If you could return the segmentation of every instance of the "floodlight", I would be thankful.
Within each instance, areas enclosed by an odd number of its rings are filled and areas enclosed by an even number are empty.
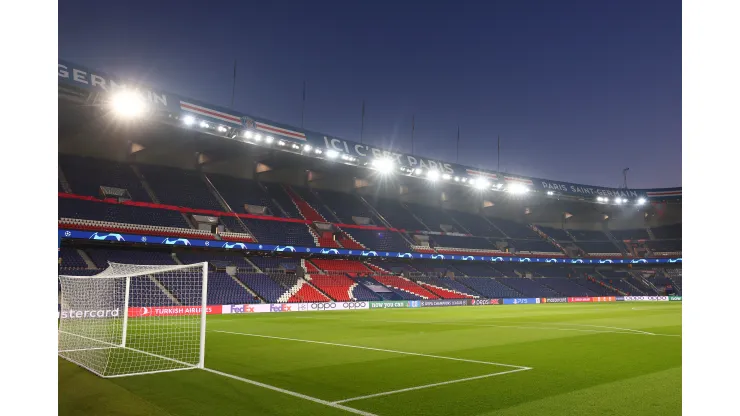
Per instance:
[[[623,202],[621,198],[616,198],[615,201],[616,204],[621,204]]]
[[[312,150],[312,146],[308,144],[306,144],[303,146],[303,150],[304,150],[308,152]]]
[[[339,155],[340,154],[336,151],[332,149],[330,149],[326,151],[326,156],[331,159],[337,158]]]
[[[254,137],[254,135],[253,131],[249,130],[245,131],[244,134],[243,134],[245,138],[250,139]]]
[[[217,129],[218,132],[223,132],[221,133],[227,132],[228,129],[226,127],[222,126],[219,125]]]
[[[209,124],[205,121],[201,121],[199,124],[200,127],[203,128],[209,128]]]
[[[609,202],[609,198],[604,197],[602,198],[603,202],[607,203]]]
[[[296,144],[291,144],[291,146],[292,148],[298,150],[296,149],[301,149],[299,148],[301,147]]]
[[[112,96],[111,102],[113,109],[117,116],[128,119],[132,119],[140,117],[144,114],[147,106],[142,96],[133,91],[123,90],[118,92]]]
[[[550,196],[554,195],[554,192],[552,191],[547,191],[547,195]]]
[[[273,142],[274,140],[275,139],[271,136],[267,136],[265,139],[265,142],[269,144]]]
[[[471,182],[476,189],[482,190],[487,188],[490,186],[490,182],[487,180],[481,177],[471,180]]]
[[[646,200],[645,198],[639,198],[637,201],[637,205],[641,205],[645,204]]]
[[[520,195],[525,194],[529,192],[529,188],[522,184],[516,183],[515,183],[508,186],[507,187],[508,192],[512,193],[513,194]]]
[[[501,183],[497,183],[496,187],[497,189],[501,189],[503,186],[503,184]]]
[[[460,177],[455,176],[454,179],[454,181],[458,182],[460,181]]]
[[[260,142],[262,139],[262,135],[258,133],[257,132],[254,136],[254,140],[258,142]]]
[[[427,172],[427,179],[429,179],[431,181],[435,181],[439,179],[439,172],[435,170],[431,170]]]
[[[183,123],[188,126],[190,126],[194,124],[195,123],[195,119],[194,117],[190,115],[187,115],[183,117]]]
[[[460,180],[464,183],[468,182],[468,178],[463,178]]]
[[[421,175],[423,172],[424,171],[420,168],[415,168],[417,169],[414,169],[413,173],[417,175]]]
[[[442,175],[442,178],[445,180],[449,180],[451,179],[451,175],[450,175],[446,173]]]
[[[323,153],[321,149],[315,149],[315,153],[320,155],[321,154]]]
[[[382,174],[389,174],[395,171],[395,163],[389,159],[383,158],[381,159],[374,159],[372,162],[372,166]]]

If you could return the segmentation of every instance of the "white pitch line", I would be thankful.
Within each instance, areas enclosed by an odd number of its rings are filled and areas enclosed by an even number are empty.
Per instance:
[[[529,367],[492,362],[467,359],[444,356],[426,354],[386,349],[346,344],[328,342],[273,336],[217,330],[211,332],[227,333],[227,334],[247,336],[283,340],[300,342],[327,345],[376,351],[424,357],[457,361],[488,365],[493,365],[521,369],[533,369]]]
[[[656,336],[673,337],[682,337],[678,334],[662,334],[626,329],[619,331],[608,331],[592,329],[562,328],[556,328],[545,326],[528,326],[512,325],[490,324],[482,324],[459,322],[427,321],[386,320],[367,319],[363,320],[350,319],[355,321],[385,323],[397,323],[420,324],[427,324],[450,325],[461,326],[484,327],[495,327],[521,329],[551,330],[596,333],[606,333],[636,335]],[[341,318],[313,317],[300,317],[304,319],[342,320],[348,320]]]
[[[378,416],[375,414],[345,406],[335,402],[331,402],[321,399],[299,393],[277,387],[231,374],[208,368],[203,368],[203,370],[226,377],[271,390],[317,403],[359,415],[366,416]]]
[[[530,370],[532,368],[521,368],[503,372],[493,373],[484,375],[465,378],[447,381],[412,387],[362,396],[345,399],[333,402],[336,404],[343,403],[377,397],[389,395],[411,391],[446,385],[468,381],[483,379],[501,375]]]

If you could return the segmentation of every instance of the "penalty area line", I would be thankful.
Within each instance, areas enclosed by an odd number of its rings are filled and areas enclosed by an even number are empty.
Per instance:
[[[202,368],[202,370],[225,377],[271,390],[317,403],[345,411],[351,413],[364,416],[378,416],[375,414],[349,407],[336,402],[332,402],[314,397],[295,392],[270,385],[231,374],[208,368]]]
[[[395,394],[418,390],[435,387],[452,384],[488,378],[496,376],[531,370],[533,368],[519,368],[512,370],[482,375],[458,379],[435,383],[394,390],[373,394],[354,397],[333,402],[334,404],[338,404],[372,398]]]

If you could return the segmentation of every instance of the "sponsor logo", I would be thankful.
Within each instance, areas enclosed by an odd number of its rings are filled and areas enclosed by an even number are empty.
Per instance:
[[[616,301],[616,297],[612,296],[608,296],[604,297],[591,297],[591,301],[594,302],[612,302]]]
[[[587,302],[591,302],[591,298],[589,297],[568,297],[567,300],[568,303],[574,303]]]
[[[669,296],[668,299],[670,301],[682,301],[682,296]]]
[[[61,310],[60,317],[62,319],[80,319],[103,318],[120,317],[120,307],[115,309],[84,310],[67,309],[69,310]]]
[[[95,232],[95,233],[90,236],[89,239],[98,240],[106,240],[125,241],[124,237],[120,234],[116,233],[107,233],[107,234]]]
[[[666,296],[625,296],[624,299],[626,301],[669,301],[669,298]]]
[[[339,253],[340,252],[336,249],[332,248],[333,249],[322,248],[321,250],[321,254],[331,254],[338,255]]]
[[[598,261],[600,262],[598,263],[603,264],[611,264],[614,262],[610,259],[602,259]]]
[[[343,309],[365,309],[368,307],[367,302],[345,302],[341,305]]]
[[[542,298],[542,303],[566,303],[568,302],[568,298]]]
[[[225,242],[222,246],[222,248],[231,249],[235,249],[233,248],[240,249],[246,249],[246,247],[244,243],[235,243]]]
[[[617,301],[625,301],[625,297],[623,296],[619,296],[614,299]]]
[[[271,304],[270,307],[270,312],[287,312],[292,310],[292,306],[287,304]]]
[[[377,252],[375,251],[362,251],[361,254],[361,256],[378,256]]]
[[[200,315],[201,311],[201,306],[182,306],[178,307],[128,307],[128,316],[131,317],[166,316]],[[221,305],[206,306],[206,314],[221,314],[223,310]]]
[[[174,239],[166,238],[162,243],[162,244],[171,245],[187,245],[187,246],[191,245],[190,241],[189,240],[184,238]]]
[[[307,311],[308,309],[308,305],[301,303],[303,304],[299,304],[297,309],[299,310],[297,311]]]
[[[417,308],[421,307],[421,302],[417,300],[415,301],[408,301],[408,307],[413,308]]]
[[[337,308],[337,304],[332,302],[331,303],[327,302],[328,303],[311,303],[310,305],[310,309],[315,310],[328,310],[335,309]]]
[[[505,305],[506,304],[533,304],[540,303],[540,298],[505,298],[507,299],[503,299]]]
[[[397,256],[399,258],[411,258],[413,257],[411,253],[398,253]]]
[[[419,301],[421,307],[433,307],[454,306],[465,306],[469,303],[467,299],[455,299],[453,300],[425,300]]]
[[[554,258],[549,258],[551,259],[546,259],[546,263],[557,263],[558,260]]]
[[[445,255],[441,254],[435,254],[437,255],[432,255],[431,258],[435,260],[438,259],[444,259],[446,258]]]
[[[288,251],[289,252],[294,252],[296,251],[294,247],[292,246],[281,246],[277,245],[279,246],[275,246],[275,251],[280,252]]]

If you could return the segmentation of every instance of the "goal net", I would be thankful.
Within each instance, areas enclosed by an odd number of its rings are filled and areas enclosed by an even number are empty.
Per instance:
[[[207,287],[207,263],[177,266],[137,265],[109,263],[109,267],[95,276],[58,276],[61,287],[61,307],[58,331],[58,355],[102,377],[116,377],[199,368],[204,367]]]

